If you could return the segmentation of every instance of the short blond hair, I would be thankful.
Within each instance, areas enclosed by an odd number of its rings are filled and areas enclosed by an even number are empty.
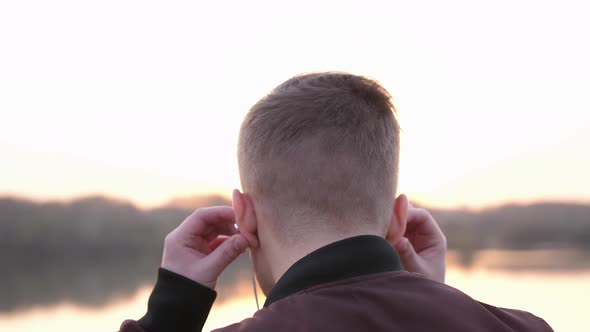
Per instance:
[[[245,117],[240,130],[238,149],[238,159],[243,189],[255,198],[257,211],[262,209],[272,221],[272,228],[279,232],[296,233],[303,226],[345,232],[368,225],[375,225],[387,221],[391,215],[396,190],[399,159],[399,128],[390,94],[376,81],[363,76],[334,72],[323,72],[296,76],[279,85],[254,105]]]

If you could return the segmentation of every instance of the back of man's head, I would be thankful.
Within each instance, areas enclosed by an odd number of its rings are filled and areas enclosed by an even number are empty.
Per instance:
[[[345,234],[370,229],[381,229],[387,226],[392,213],[394,196],[396,191],[399,154],[399,128],[389,93],[375,81],[365,77],[344,73],[327,72],[301,75],[292,78],[277,87],[252,107],[242,124],[238,148],[238,158],[243,190],[254,197],[258,217],[268,219],[268,227],[276,234],[289,234],[288,238],[294,240],[310,231],[327,231]]]

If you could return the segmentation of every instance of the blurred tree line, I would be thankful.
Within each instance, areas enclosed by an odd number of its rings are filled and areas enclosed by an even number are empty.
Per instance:
[[[40,203],[14,198],[0,198],[0,312],[10,311],[37,305],[47,305],[68,301],[90,305],[101,305],[114,298],[132,294],[140,287],[154,282],[161,257],[164,237],[195,209],[202,206],[231,205],[229,201],[219,195],[173,200],[162,208],[140,209],[128,202],[99,197],[87,197],[67,203]],[[441,226],[447,237],[449,249],[457,251],[469,260],[478,249],[506,249],[570,248],[590,251],[590,205],[554,203],[541,203],[529,205],[509,205],[477,211],[465,210],[430,210]],[[239,279],[249,278],[249,260],[243,256],[222,275],[219,287],[231,287]]]

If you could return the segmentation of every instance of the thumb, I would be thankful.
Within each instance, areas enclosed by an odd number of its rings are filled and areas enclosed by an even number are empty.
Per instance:
[[[241,254],[242,254],[247,247],[247,241],[241,234],[237,234],[228,238],[210,253],[207,257],[208,264],[211,272],[218,276],[230,264]]]
[[[403,268],[410,272],[415,272],[419,265],[419,261],[421,258],[419,257],[410,241],[406,237],[402,237],[402,239],[395,244],[394,247],[398,253],[401,259]]]

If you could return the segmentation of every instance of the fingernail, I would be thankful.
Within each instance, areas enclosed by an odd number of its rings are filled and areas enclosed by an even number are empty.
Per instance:
[[[233,244],[235,249],[239,251],[246,249],[247,244],[245,239],[241,236],[237,236]]]

